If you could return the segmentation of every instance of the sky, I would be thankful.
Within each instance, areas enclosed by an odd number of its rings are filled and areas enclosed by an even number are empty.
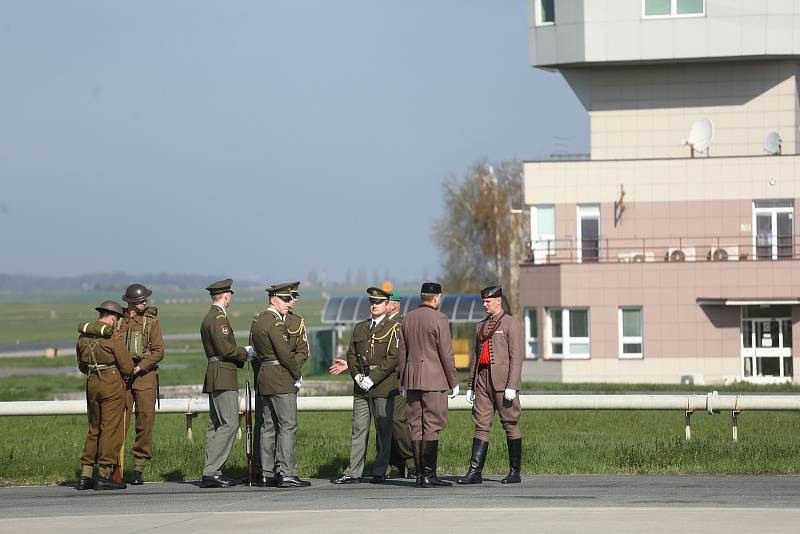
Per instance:
[[[0,0],[0,274],[69,275],[99,272],[221,274],[276,280],[305,278],[310,271],[324,270],[329,280],[343,280],[348,272],[386,273],[400,281],[441,275],[441,261],[432,237],[432,226],[443,214],[442,181],[448,174],[463,175],[477,160],[537,160],[555,151],[588,152],[588,117],[560,74],[531,68],[528,57],[528,9],[527,0],[413,0],[401,2],[358,0],[216,1]]]

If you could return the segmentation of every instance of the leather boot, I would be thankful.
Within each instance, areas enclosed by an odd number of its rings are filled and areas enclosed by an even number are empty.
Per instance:
[[[489,443],[473,437],[472,452],[469,469],[465,476],[458,480],[458,484],[478,484],[482,483],[482,469],[483,469],[487,453]]]
[[[422,485],[422,475],[423,471],[422,464],[422,442],[417,440],[411,442],[412,448],[412,453],[414,461],[416,474],[416,487],[427,487]]]
[[[142,485],[143,483],[143,472],[139,470],[134,470],[132,476],[131,481],[131,485]]]
[[[509,457],[509,463],[510,469],[508,475],[500,481],[502,484],[521,483],[521,478],[520,474],[521,466],[522,438],[512,440],[507,440]]]
[[[427,487],[437,487],[452,486],[451,482],[440,479],[437,475],[438,451],[438,440],[433,441],[423,441],[424,446],[423,451],[424,477],[423,478],[424,482],[427,483]]]
[[[94,488],[94,479],[91,477],[81,476],[78,482],[75,487],[78,490],[86,490]]]

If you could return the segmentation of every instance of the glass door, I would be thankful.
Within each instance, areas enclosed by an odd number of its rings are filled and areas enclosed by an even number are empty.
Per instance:
[[[586,206],[578,206],[578,244],[579,242],[578,255],[579,261],[584,262],[597,262],[599,259],[599,247],[600,209],[598,205],[590,205]]]
[[[765,319],[759,318],[757,319],[743,319],[741,330],[743,365],[742,371],[744,377],[776,377],[781,378],[792,377],[792,350],[791,318],[773,318]]]
[[[793,236],[794,232],[793,219],[793,201],[775,200],[771,201],[754,201],[754,254],[757,260],[791,259],[793,255]]]

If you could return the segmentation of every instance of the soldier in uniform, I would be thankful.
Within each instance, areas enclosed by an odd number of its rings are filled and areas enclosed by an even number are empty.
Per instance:
[[[99,312],[98,322],[82,325],[76,347],[77,360],[80,371],[87,376],[86,387],[86,396],[89,427],[81,460],[81,471],[77,489],[115,490],[125,488],[126,484],[116,482],[112,477],[115,466],[119,464],[119,453],[125,434],[123,416],[125,405],[125,386],[123,378],[133,373],[134,363],[121,337],[113,329],[123,314],[123,309],[117,302],[105,301],[95,308]],[[93,480],[95,462],[99,465],[97,481]]]
[[[406,400],[406,415],[411,431],[412,452],[417,473],[417,487],[450,486],[450,482],[441,480],[437,475],[438,439],[440,430],[447,426],[448,406],[448,389],[452,389],[450,398],[454,398],[459,392],[456,369],[447,316],[438,311],[442,300],[440,283],[426,282],[421,286],[421,305],[407,315],[402,323],[399,350],[400,381]]]
[[[411,446],[410,429],[406,419],[406,403],[402,395],[396,395],[394,401],[393,418],[392,441],[390,456],[390,463],[392,467],[387,478],[391,479],[407,477],[412,479],[416,479],[416,470],[414,466]],[[396,291],[392,291],[387,306],[388,319],[402,324],[403,317],[400,311],[401,298]],[[399,368],[397,374],[399,381]]]
[[[233,330],[228,320],[226,311],[232,300],[233,291],[231,278],[212,283],[207,288],[212,300],[212,306],[203,320],[200,331],[204,350],[208,361],[203,390],[209,396],[209,417],[202,482],[203,487],[225,487],[235,485],[235,480],[222,476],[222,468],[230,453],[239,427],[239,405],[237,369],[242,368],[247,360],[254,353],[251,346],[237,347]]]
[[[126,425],[126,433],[130,422],[130,412],[135,411],[136,417],[135,428],[136,436],[132,451],[134,459],[131,485],[143,485],[143,474],[146,464],[151,460],[153,451],[153,430],[158,392],[158,365],[164,356],[164,347],[161,330],[156,308],[148,307],[148,298],[153,292],[141,284],[132,284],[126,290],[122,298],[128,305],[122,318],[118,323],[118,328],[134,361],[134,371],[127,383],[126,404],[126,413],[129,418]]]
[[[349,465],[343,474],[330,481],[335,484],[360,483],[365,464],[371,419],[374,418],[377,454],[373,468],[372,483],[384,483],[390,455],[394,399],[399,393],[396,373],[399,323],[388,320],[386,312],[389,293],[374,286],[366,289],[369,297],[371,318],[356,324],[353,330],[351,343],[347,353],[347,366],[354,381],[351,455]]]
[[[518,425],[521,412],[519,399],[517,394],[521,384],[521,372],[523,357],[523,331],[519,320],[504,312],[502,288],[498,286],[490,286],[481,291],[484,309],[489,316],[477,325],[474,356],[467,388],[467,401],[473,403],[472,414],[475,428],[469,469],[465,476],[458,480],[459,484],[477,484],[482,482],[482,472],[489,444],[489,435],[495,411],[498,412],[507,437],[510,471],[501,482],[505,484],[520,482],[522,436]]]
[[[255,350],[258,372],[256,379],[256,394],[261,397],[260,402],[263,410],[260,434],[260,452],[263,486],[296,487],[310,486],[310,482],[299,480],[295,451],[297,423],[297,394],[300,385],[302,361],[306,361],[302,355],[298,357],[290,350],[290,338],[286,323],[286,319],[293,299],[291,293],[292,283],[274,285],[267,288],[270,306],[253,319],[250,335]]]

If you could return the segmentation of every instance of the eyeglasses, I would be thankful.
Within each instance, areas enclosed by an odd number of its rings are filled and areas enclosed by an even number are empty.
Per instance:
[[[298,292],[293,292],[291,293],[290,293],[292,298],[294,299],[298,299],[300,295]]]
[[[277,298],[286,303],[287,303],[291,302],[292,298],[291,296],[287,295],[276,295]]]

